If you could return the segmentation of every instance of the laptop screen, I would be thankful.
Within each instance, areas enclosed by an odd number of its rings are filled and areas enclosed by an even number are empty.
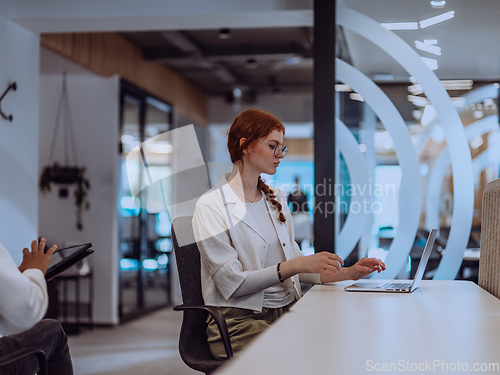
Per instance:
[[[435,239],[437,235],[437,229],[432,229],[429,234],[422,256],[417,269],[414,280],[411,287],[412,291],[418,287],[421,280],[422,280],[424,272],[434,245]]]

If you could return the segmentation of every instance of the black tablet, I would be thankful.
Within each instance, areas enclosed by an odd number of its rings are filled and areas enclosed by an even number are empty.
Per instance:
[[[91,249],[92,243],[85,243],[82,244],[56,250],[56,252],[52,255],[47,272],[46,272],[45,276],[46,282],[50,280],[88,256],[95,251]]]

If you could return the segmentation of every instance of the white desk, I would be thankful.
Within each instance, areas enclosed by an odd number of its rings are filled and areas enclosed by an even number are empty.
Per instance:
[[[460,367],[462,373],[482,373],[473,369],[474,364],[491,364],[496,371],[483,373],[500,373],[500,301],[470,281],[423,281],[418,289],[410,294],[344,292],[343,287],[351,283],[346,282],[330,285],[316,285],[286,314],[235,358],[221,368],[217,374],[274,374],[299,375],[390,373],[396,374],[409,373],[456,373]],[[384,364],[389,368],[382,372]]]

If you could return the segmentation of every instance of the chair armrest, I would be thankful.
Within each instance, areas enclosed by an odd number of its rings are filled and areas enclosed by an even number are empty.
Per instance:
[[[220,332],[223,342],[228,359],[229,358],[233,357],[233,353],[232,348],[230,342],[229,335],[226,322],[224,317],[221,311],[217,307],[213,306],[202,305],[196,306],[191,306],[180,305],[173,307],[173,311],[194,310],[203,310],[208,312],[214,319]]]
[[[38,375],[47,375],[47,370],[45,353],[41,350],[36,348],[25,348],[9,354],[2,357],[0,357],[0,367],[13,363],[28,356],[33,355],[37,358],[40,368]]]

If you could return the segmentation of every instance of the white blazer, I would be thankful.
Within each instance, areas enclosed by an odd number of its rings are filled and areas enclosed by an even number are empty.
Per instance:
[[[251,216],[246,211],[246,206],[236,195],[228,183],[226,174],[216,185],[198,200],[193,217],[193,231],[200,251],[202,291],[205,304],[219,306],[244,308],[256,311],[262,311],[264,291],[238,297],[230,298],[245,279],[249,271],[263,269],[265,262],[268,244],[259,232],[257,224]],[[294,239],[293,225],[291,215],[288,209],[285,196],[283,192],[273,187],[272,189],[283,207],[282,211],[286,219],[285,224],[279,221],[277,208],[266,200],[266,204],[270,213],[286,260],[303,255]],[[293,292],[297,300],[301,298],[301,291],[298,274],[284,281]],[[319,275],[302,274],[300,278],[303,282],[319,282]]]

